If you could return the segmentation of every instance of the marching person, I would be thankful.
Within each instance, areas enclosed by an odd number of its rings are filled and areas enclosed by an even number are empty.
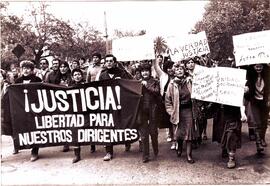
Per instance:
[[[195,125],[199,127],[199,135],[197,139],[192,142],[193,148],[197,148],[200,143],[201,145],[202,139],[207,139],[206,131],[207,123],[207,119],[204,112],[206,107],[206,102],[201,101],[197,100],[193,100],[193,112],[196,113],[193,117],[195,124]],[[186,71],[187,69],[189,79],[191,80],[191,84],[192,82],[194,73],[195,65],[199,63],[199,61],[195,61],[195,59],[193,58],[189,58],[185,60],[184,60]]]
[[[138,123],[140,123],[140,127],[139,128],[142,145],[143,159],[143,163],[145,163],[149,161],[149,136],[150,134],[154,154],[154,158],[155,160],[157,156],[159,151],[158,148],[158,136],[157,115],[157,101],[159,96],[160,89],[158,80],[154,79],[151,75],[151,66],[146,64],[141,66],[141,72],[142,80],[141,82],[143,86],[142,91],[142,98],[140,108],[140,115],[139,117],[141,121]]]
[[[99,80],[116,79],[130,79],[129,73],[125,72],[125,70],[121,68],[117,67],[117,61],[116,57],[111,54],[107,54],[105,57],[105,68],[101,73],[99,77]],[[106,145],[105,150],[106,148],[106,154],[103,159],[105,161],[110,161],[113,157],[113,145],[109,144],[111,145]],[[126,143],[125,146],[125,151],[130,151],[130,143]]]
[[[242,123],[240,123],[247,120],[247,118],[245,112],[244,106],[240,107],[241,108],[234,106],[219,104],[213,104],[212,109],[216,111],[215,116],[214,114],[213,131],[213,141],[217,141],[217,142],[221,143],[222,151],[222,158],[229,158],[227,164],[227,168],[231,169],[236,167],[236,163],[235,156],[237,148],[241,148],[241,131]]]
[[[64,61],[60,61],[60,59],[56,58],[52,61],[52,71],[48,73],[45,79],[45,83],[50,83],[58,85],[67,86],[71,81],[71,75],[69,66],[68,62]],[[62,152],[68,152],[69,150],[69,146],[64,144]]]
[[[248,77],[246,93],[245,97],[249,102],[247,107],[247,111],[249,128],[254,129],[255,133],[255,138],[257,150],[258,153],[261,153],[267,145],[265,140],[265,136],[267,128],[269,114],[270,100],[270,79],[269,66],[261,64],[257,64],[249,67],[248,72]]]
[[[86,83],[92,82],[94,81],[98,81],[99,77],[99,76],[101,72],[104,68],[101,65],[101,54],[99,53],[94,53],[92,56],[92,63],[90,63],[88,68],[87,70],[86,79]],[[91,145],[90,152],[93,153],[96,151],[96,147],[95,145]]]
[[[59,65],[59,72],[60,70],[59,76],[60,77],[56,78],[56,82],[60,82],[59,83],[59,85],[66,86],[67,86],[71,83],[72,79],[71,76],[71,72],[68,62],[64,61],[61,61]],[[62,152],[63,151],[64,152],[68,152],[69,150],[69,145],[65,145],[64,144]],[[56,84],[58,83],[54,83]]]
[[[170,61],[167,61],[163,63],[163,70],[161,67],[163,57],[160,55],[158,55],[156,60],[154,62],[154,68],[159,79],[160,85],[160,94],[162,97],[162,99],[164,107],[165,107],[164,103],[165,99],[165,96],[169,83],[174,76],[173,66],[174,62]],[[170,117],[166,111],[166,109],[164,109],[162,115],[163,113],[163,122],[167,123],[163,125],[168,125],[169,129],[167,139],[168,142],[172,142],[171,146],[171,150],[176,150],[177,147],[176,142],[174,138],[175,124],[174,126],[171,122],[170,124]]]
[[[70,86],[74,86],[82,84],[84,84],[83,73],[83,71],[79,69],[76,69],[72,70],[71,74],[72,80],[69,85]],[[75,157],[73,158],[72,163],[75,163],[81,160],[81,150],[80,145],[78,145],[74,147],[74,153]]]
[[[42,81],[39,77],[35,76],[34,71],[34,63],[30,61],[26,60],[25,60],[20,63],[21,72],[22,76],[15,80],[15,83],[21,83],[25,84],[35,82],[40,82]],[[39,148],[37,147],[33,147],[31,151],[31,159],[30,159],[32,162],[35,161],[39,158],[38,155]]]
[[[186,143],[187,162],[191,164],[195,162],[192,156],[192,140],[196,139],[198,135],[198,130],[195,126],[192,110],[191,89],[191,82],[190,78],[187,78],[186,74],[186,70],[183,64],[179,64],[179,62],[174,64],[174,79],[170,83],[167,91],[165,97],[165,105],[167,112],[171,115],[170,119],[173,124],[176,125],[176,139],[178,144],[177,155],[179,157],[181,156],[182,152],[183,141],[187,142]]]

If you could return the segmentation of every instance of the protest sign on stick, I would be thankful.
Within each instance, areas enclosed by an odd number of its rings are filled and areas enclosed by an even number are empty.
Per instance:
[[[118,39],[113,40],[112,45],[112,53],[116,56],[118,61],[129,61],[142,60],[146,60],[155,59],[154,45],[153,38],[146,36],[135,36],[133,37],[125,37]]]
[[[7,114],[4,118],[4,122],[0,125],[4,126],[4,135],[12,135],[16,149],[25,149],[35,147],[42,147],[55,146],[69,144],[77,145],[96,144],[104,145],[109,144],[122,144],[136,141],[139,137],[136,124],[136,119],[141,93],[141,85],[138,81],[122,80],[106,80],[79,85],[75,87],[66,87],[42,83],[18,84],[10,86],[7,93],[8,99],[4,106]]]
[[[174,61],[178,61],[189,58],[190,57],[200,56],[204,54],[210,53],[210,52],[205,31],[194,34],[190,34],[185,36],[177,37],[172,37],[167,39],[168,50],[167,51],[170,55],[171,59]]]
[[[247,65],[263,63],[270,63],[270,42],[269,44],[270,38],[270,30],[266,30],[268,31],[255,32],[251,33],[247,33],[233,36],[234,52],[235,54],[236,66],[240,66]]]
[[[196,65],[194,71],[193,83],[192,88],[192,98],[200,100],[219,103],[228,105],[237,106],[243,106],[243,101],[244,89],[246,81],[246,71],[241,69],[237,69],[224,67],[209,68],[198,65]]]

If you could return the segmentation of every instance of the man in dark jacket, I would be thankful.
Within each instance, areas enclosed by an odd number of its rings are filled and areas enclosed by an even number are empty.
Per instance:
[[[105,56],[105,68],[101,73],[99,77],[99,80],[116,79],[130,79],[130,77],[127,72],[123,69],[118,67],[117,65],[117,61],[116,57],[110,54],[109,54]],[[106,145],[106,154],[104,158],[102,159],[105,161],[110,161],[113,157],[113,145]],[[128,151],[130,150],[130,144],[128,143],[129,144],[125,144],[125,148],[127,152]]]
[[[52,62],[52,66],[51,69],[53,70],[48,73],[47,74],[45,78],[44,82],[48,83],[59,84],[60,82],[60,69],[59,71],[60,63],[60,59],[56,58],[55,59],[54,58]]]
[[[143,96],[140,105],[139,121],[140,125],[140,129],[139,129],[142,142],[143,159],[143,163],[145,163],[149,161],[149,134],[151,138],[154,155],[154,159],[157,157],[158,153],[158,132],[157,111],[157,105],[159,97],[160,90],[159,81],[151,77],[151,66],[146,64],[147,65],[142,65],[141,70],[142,80],[141,82],[143,86],[142,91]]]

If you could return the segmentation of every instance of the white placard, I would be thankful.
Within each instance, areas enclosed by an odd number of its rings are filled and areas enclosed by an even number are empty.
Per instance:
[[[192,90],[192,98],[200,100],[219,103],[228,105],[237,106],[243,106],[243,101],[244,89],[246,81],[246,70],[232,68],[222,67],[210,68],[197,65],[196,64],[194,71]]]
[[[235,55],[236,62],[236,66],[240,66],[253,64],[264,63],[270,63],[270,31],[268,30],[266,31],[265,31],[249,33],[238,35],[233,36],[234,51]]]
[[[127,61],[144,60],[155,59],[154,44],[153,38],[146,36],[136,36],[132,37],[125,37],[118,39],[113,40],[112,43],[112,54],[116,57],[118,61]]]
[[[189,58],[190,57],[200,56],[204,54],[210,53],[210,52],[206,35],[205,31],[204,31],[197,34],[190,34],[185,36],[179,37],[173,37],[167,38],[168,51],[167,49],[167,51],[173,61],[178,61]]]

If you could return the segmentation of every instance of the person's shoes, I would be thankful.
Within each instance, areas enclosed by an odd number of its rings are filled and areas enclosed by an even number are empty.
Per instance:
[[[109,161],[113,158],[111,154],[109,153],[108,153],[104,156],[103,160],[105,161]]]
[[[176,144],[177,143],[173,142],[170,149],[172,150],[176,150]]]
[[[226,149],[222,149],[222,158],[227,158],[229,156],[228,153]]]
[[[81,160],[80,156],[75,156],[72,161],[72,163],[76,163]]]
[[[125,144],[125,152],[129,152],[131,148],[131,144]]]
[[[176,151],[177,157],[181,157],[182,151],[182,145],[179,145],[177,150]]]
[[[143,150],[142,143],[143,142],[139,141],[139,152],[142,152]]]
[[[262,143],[256,143],[257,152],[260,153],[263,151],[264,151],[264,146],[263,148]]]
[[[236,163],[234,158],[229,158],[229,161],[227,163],[227,168],[232,169],[236,167]]]
[[[69,146],[68,145],[64,145],[63,148],[62,152],[68,152],[69,150]]]
[[[39,156],[38,158],[38,154],[32,154],[30,160],[31,162],[35,162],[34,161],[38,160]]]
[[[204,134],[202,138],[203,140],[207,140],[208,139],[206,134]]]
[[[156,154],[155,153],[152,159],[154,161],[156,161],[158,159],[158,155]]]
[[[229,152],[229,161],[227,163],[227,168],[232,169],[233,167],[234,169],[236,165],[235,158],[235,152]]]
[[[12,153],[14,155],[19,153],[19,150],[18,149],[14,149]]]
[[[171,136],[170,138],[169,136],[167,139],[167,142],[171,142],[172,140]]]
[[[261,143],[262,147],[267,147],[267,144],[265,140],[263,139],[262,138]]]
[[[191,158],[193,157],[189,157],[188,159],[187,157],[187,162],[191,164],[195,163],[195,161]]]
[[[142,162],[145,163],[149,162],[149,158],[144,158]]]
[[[95,145],[91,145],[90,152],[93,153],[97,150],[96,149]]]
[[[250,142],[251,141],[255,141],[256,139],[256,138],[255,134],[251,134],[253,135],[249,135]]]
[[[192,149],[197,149],[198,147],[198,146],[197,142],[193,142],[192,145]]]

